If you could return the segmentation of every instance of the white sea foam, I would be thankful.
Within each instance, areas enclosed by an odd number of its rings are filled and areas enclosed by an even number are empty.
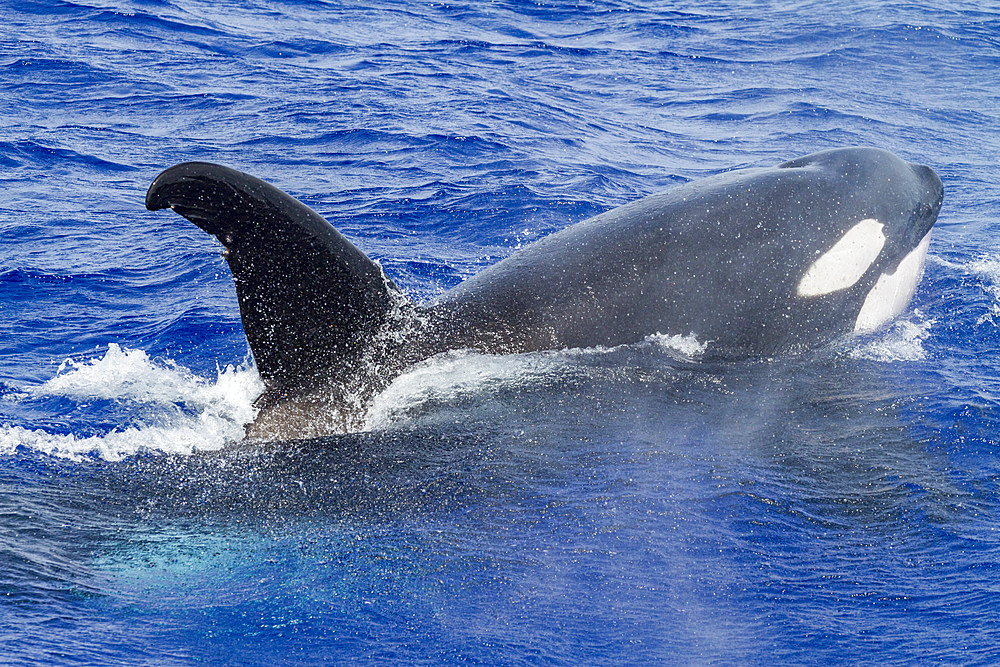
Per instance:
[[[686,358],[695,359],[703,355],[707,347],[707,343],[700,342],[694,334],[686,335],[667,335],[658,333],[647,337],[645,341],[666,350],[677,353]]]
[[[52,455],[75,458],[91,454],[113,461],[143,451],[186,454],[198,450],[212,450],[242,439],[245,425],[255,418],[253,402],[264,388],[254,367],[228,367],[219,371],[215,381],[206,380],[171,362],[151,359],[143,350],[124,350],[113,343],[102,358],[81,362],[68,360],[62,364],[54,377],[40,385],[27,387],[11,400],[51,397],[63,397],[81,402],[104,399],[121,405],[125,414],[122,424],[103,434],[84,436],[6,425],[0,427],[0,453],[7,454],[22,446]]]
[[[935,323],[934,319],[925,319],[920,311],[915,311],[911,318],[897,321],[887,328],[871,337],[864,337],[849,353],[851,357],[883,362],[920,361],[926,358],[925,342],[928,338]]]

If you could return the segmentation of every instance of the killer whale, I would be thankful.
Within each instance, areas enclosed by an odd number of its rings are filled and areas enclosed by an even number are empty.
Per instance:
[[[819,346],[850,332],[874,330],[906,309],[921,275],[931,232],[941,206],[944,186],[933,170],[874,148],[843,148],[819,152],[772,167],[739,169],[680,185],[566,227],[513,254],[425,304],[411,302],[374,263],[321,216],[282,191],[257,178],[220,165],[193,161],[168,168],[153,181],[145,197],[148,210],[171,208],[220,241],[233,276],[245,333],[265,387],[260,416],[248,434],[269,439],[316,432],[316,415],[335,406],[339,421],[357,419],[370,399],[410,365],[446,350],[467,349],[494,354],[635,343],[653,334],[694,335],[712,356],[772,355]]]

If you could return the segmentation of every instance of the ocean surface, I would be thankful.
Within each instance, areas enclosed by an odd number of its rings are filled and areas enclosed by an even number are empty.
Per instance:
[[[927,3],[827,0],[370,2],[311,0],[0,0],[0,663],[13,665],[368,664],[997,664],[1000,651],[1000,7],[994,0]],[[174,213],[145,211],[145,191],[160,170],[187,159],[220,162],[264,178],[315,208],[373,258],[415,299],[426,300],[529,242],[593,214],[695,178],[849,145],[873,145],[935,168],[946,186],[945,200],[912,309],[885,330],[806,354],[719,364],[698,358],[695,341],[654,337],[632,346],[495,357],[458,352],[430,360],[397,379],[374,403],[361,432],[273,445],[237,445],[261,387],[243,334],[232,281],[217,242]]]

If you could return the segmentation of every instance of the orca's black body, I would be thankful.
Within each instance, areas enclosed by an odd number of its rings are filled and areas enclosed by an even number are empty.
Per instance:
[[[409,365],[444,350],[469,348],[492,354],[633,343],[653,334],[694,335],[715,355],[767,355],[819,345],[851,331],[875,328],[905,307],[919,278],[929,235],[941,205],[943,186],[933,171],[877,149],[853,148],[821,152],[774,167],[737,170],[692,182],[603,213],[539,240],[422,306],[411,303],[373,262],[310,208],[263,181],[223,166],[196,162],[177,165],[161,173],[148,190],[146,204],[150,211],[170,207],[221,241],[235,281],[245,332],[266,389],[264,408],[314,395],[353,397],[363,403]]]

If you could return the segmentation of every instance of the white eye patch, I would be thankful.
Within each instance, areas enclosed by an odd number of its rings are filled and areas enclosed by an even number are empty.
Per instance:
[[[878,256],[885,244],[886,238],[883,232],[883,224],[870,218],[862,220],[845,233],[841,239],[811,265],[797,286],[797,295],[805,297],[818,296],[849,288],[860,279]]]

